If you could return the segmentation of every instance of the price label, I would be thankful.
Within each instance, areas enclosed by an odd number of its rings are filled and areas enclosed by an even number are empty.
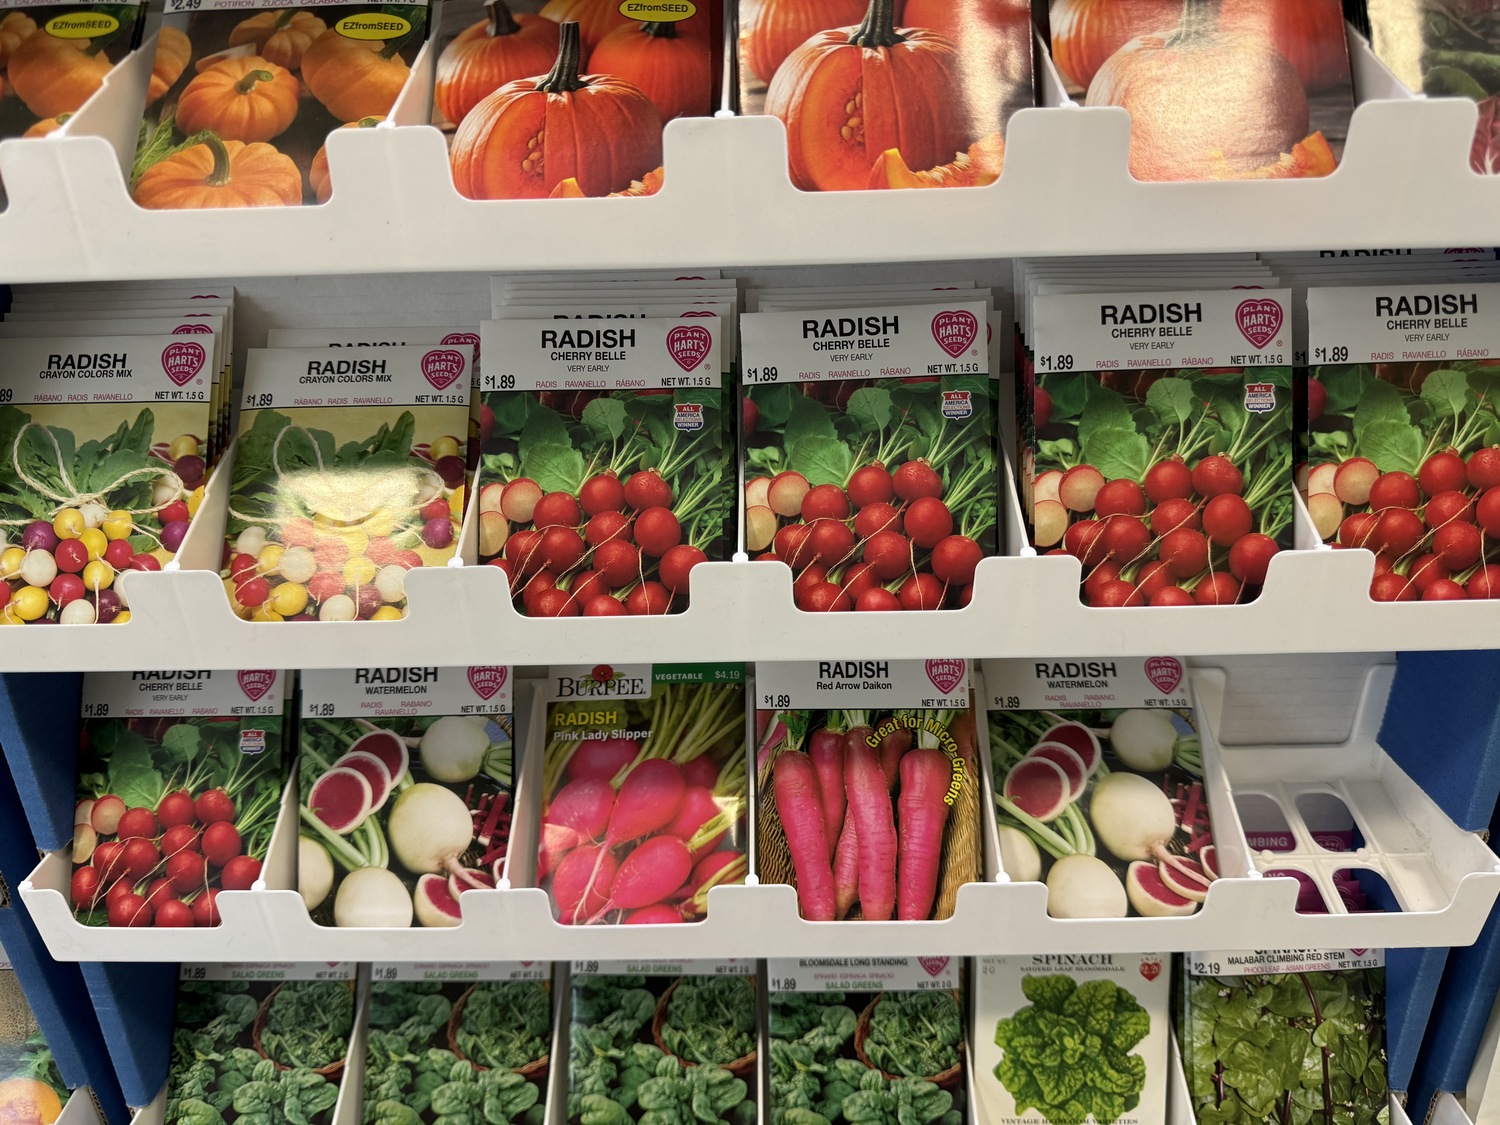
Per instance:
[[[775,958],[768,960],[768,986],[772,992],[853,992],[954,990],[960,986],[962,958],[932,956],[928,957],[843,957]]]
[[[969,706],[970,664],[959,658],[935,658],[924,661],[844,660],[798,661],[757,664],[756,692],[758,707],[766,710],[882,707],[906,707],[930,709],[965,709]]]
[[[1356,949],[1313,949],[1193,952],[1186,955],[1189,973],[1194,976],[1240,976],[1274,974],[1294,972],[1346,971],[1382,967],[1385,963],[1385,950],[1373,948]]]
[[[1500,284],[1313,287],[1307,293],[1309,355],[1314,364],[1441,361],[1483,359],[1500,355]]]

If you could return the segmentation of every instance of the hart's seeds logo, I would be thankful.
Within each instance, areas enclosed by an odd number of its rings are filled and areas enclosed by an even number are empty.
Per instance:
[[[1258,350],[1264,349],[1279,332],[1283,324],[1284,314],[1281,305],[1273,300],[1262,298],[1242,301],[1236,309],[1236,323],[1243,336]]]
[[[467,671],[467,678],[472,689],[484,700],[489,701],[504,685],[508,676],[508,668],[504,666],[470,666]]]
[[[712,345],[712,336],[708,329],[702,326],[679,325],[674,327],[667,333],[666,340],[667,349],[674,362],[685,372],[691,372],[705,363]]]
[[[420,364],[422,373],[431,386],[440,391],[448,389],[463,375],[465,367],[465,358],[461,353],[447,349],[434,349],[424,354]]]
[[[162,353],[161,360],[164,371],[176,386],[183,386],[197,376],[204,366],[207,356],[206,349],[195,341],[171,343]]]
[[[931,327],[934,339],[947,354],[956,359],[973,345],[978,335],[978,321],[974,314],[960,310],[951,310],[938,313],[933,319]]]
[[[1183,679],[1183,666],[1177,659],[1168,657],[1153,657],[1145,661],[1145,672],[1150,682],[1165,696],[1175,690]]]
[[[237,680],[242,691],[252,703],[259,702],[274,685],[277,672],[273,670],[242,670],[237,673]]]
[[[964,660],[949,658],[927,660],[925,664],[925,671],[931,683],[944,695],[951,694],[963,680],[967,671],[967,664]]]

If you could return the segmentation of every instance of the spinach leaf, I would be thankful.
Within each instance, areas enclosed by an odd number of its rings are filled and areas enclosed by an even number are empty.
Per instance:
[[[913,1078],[933,1077],[957,1065],[962,1038],[961,1017],[956,999],[949,992],[893,992],[881,997],[872,1014],[864,1051],[872,1064],[887,1073]]]
[[[465,1001],[462,1019],[456,1036],[457,1044],[465,1057],[482,1066],[518,1069],[547,1056],[551,1024],[551,995],[541,981],[515,981],[510,982],[483,982],[476,986]]]
[[[750,977],[723,976],[719,977],[682,978],[673,991],[662,1029],[662,1040],[669,1051],[680,1058],[695,1063],[728,1064],[755,1051],[756,1001],[753,983]]]

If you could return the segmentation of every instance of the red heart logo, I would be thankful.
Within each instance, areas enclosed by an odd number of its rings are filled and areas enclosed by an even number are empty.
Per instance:
[[[1146,660],[1144,665],[1146,674],[1151,683],[1164,695],[1169,694],[1181,683],[1183,676],[1183,666],[1176,658],[1154,657]]]
[[[927,660],[925,664],[926,673],[931,683],[944,695],[950,694],[962,680],[967,670],[966,661],[961,659],[942,658]]]
[[[257,702],[270,690],[274,683],[276,674],[275,670],[242,670],[237,673],[238,682],[244,694],[253,702]]]
[[[1365,948],[1359,949],[1352,949],[1349,951],[1354,957],[1358,958],[1364,956],[1369,950]]]
[[[1269,299],[1249,299],[1240,303],[1236,311],[1236,322],[1242,334],[1257,350],[1265,348],[1282,327],[1284,315],[1280,303]]]
[[[1148,981],[1153,981],[1160,975],[1162,968],[1161,962],[1157,960],[1152,960],[1148,961],[1143,961],[1140,966],[1140,974]]]
[[[173,342],[161,353],[161,362],[166,374],[176,386],[182,386],[199,374],[206,361],[207,353],[203,345],[196,342]]]
[[[920,966],[931,977],[935,977],[946,968],[950,962],[951,958],[917,957]]]
[[[487,701],[493,697],[505,683],[508,676],[508,668],[504,666],[470,666],[467,671],[468,680],[473,690],[483,699]]]
[[[198,323],[193,324],[182,324],[173,329],[173,335],[212,334],[212,328],[206,324]]]
[[[437,390],[445,390],[459,379],[463,375],[466,364],[465,357],[459,352],[446,349],[434,349],[424,354],[420,364],[422,373],[428,382]]]
[[[480,337],[477,333],[467,332],[457,332],[446,334],[440,342],[445,345],[469,345],[473,347],[476,363],[479,357]]]
[[[684,372],[690,372],[705,362],[712,344],[712,335],[704,326],[678,326],[674,327],[667,333],[666,342],[667,348],[672,359]]]
[[[938,313],[933,319],[931,328],[934,339],[943,350],[953,358],[957,358],[976,341],[978,333],[978,321],[974,314],[967,311],[951,310]]]

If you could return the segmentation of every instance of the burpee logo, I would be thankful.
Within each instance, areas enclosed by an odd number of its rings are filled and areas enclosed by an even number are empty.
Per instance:
[[[470,666],[467,671],[468,682],[476,694],[486,701],[490,700],[506,683],[508,676],[508,666]]]
[[[420,365],[423,376],[436,390],[445,390],[456,382],[464,372],[465,357],[460,352],[444,349],[435,349],[424,353]]]
[[[694,403],[675,403],[674,425],[679,431],[690,432],[701,429],[704,425],[702,406]]]
[[[259,702],[273,686],[275,682],[276,674],[275,670],[242,670],[237,673],[238,682],[242,691],[251,702]]]
[[[712,345],[712,336],[706,327],[695,325],[688,326],[678,325],[669,330],[666,337],[666,344],[669,354],[675,363],[685,372],[691,372],[701,365],[704,365]]]
[[[1244,407],[1248,412],[1257,414],[1273,412],[1276,406],[1275,385],[1268,383],[1251,383],[1244,386]]]
[[[176,342],[165,348],[161,355],[161,363],[166,374],[175,385],[180,387],[193,379],[202,369],[206,360],[206,351],[202,345],[196,342]]]
[[[978,321],[972,312],[961,310],[950,310],[938,313],[933,319],[931,328],[934,339],[945,352],[955,359],[973,345],[978,336]]]
[[[942,413],[945,418],[952,419],[964,419],[970,417],[972,412],[971,392],[966,390],[942,391]]]
[[[588,668],[571,668],[557,675],[555,698],[560,699],[589,698],[644,698],[650,696],[652,687],[649,665],[636,665],[618,669],[608,664],[602,664]]]

